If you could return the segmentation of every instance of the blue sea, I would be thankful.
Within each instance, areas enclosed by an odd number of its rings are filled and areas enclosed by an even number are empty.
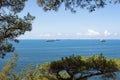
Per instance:
[[[87,40],[62,40],[51,42],[46,42],[46,40],[20,40],[20,42],[18,43],[14,43],[15,48],[15,52],[19,55],[19,59],[17,63],[18,64],[17,67],[18,72],[22,67],[23,69],[26,65],[31,64],[41,64],[45,62],[48,62],[61,59],[61,57],[69,56],[73,54],[76,55],[87,56],[91,56],[93,55],[102,53],[105,56],[109,58],[116,58],[120,59],[120,40],[106,40],[106,42],[100,42],[100,40],[89,40],[85,39]],[[0,59],[0,69],[2,68],[6,61],[13,57],[13,54],[11,53],[6,55],[5,59]]]

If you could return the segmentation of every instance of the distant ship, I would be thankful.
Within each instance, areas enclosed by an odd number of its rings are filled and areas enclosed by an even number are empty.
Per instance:
[[[50,42],[61,41],[57,39],[55,40],[46,40],[46,42]]]
[[[105,39],[101,39],[100,42],[106,42],[106,40]]]
[[[55,42],[55,40],[46,40],[46,42]]]

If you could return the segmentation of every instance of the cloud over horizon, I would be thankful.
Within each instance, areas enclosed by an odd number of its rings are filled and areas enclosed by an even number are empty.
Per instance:
[[[35,34],[28,33],[23,36],[20,36],[19,39],[33,39],[31,38],[38,39],[68,39],[66,38],[71,39],[84,39],[82,38],[88,39],[86,38],[90,39],[88,38],[92,39],[93,37],[93,39],[108,38],[115,38],[119,36],[119,34],[115,32],[111,32],[107,30],[106,30],[102,32],[97,31],[93,29],[88,29],[88,30],[83,32],[69,33],[61,33],[63,32],[55,33],[33,33]]]
[[[113,34],[107,30],[104,31],[104,36],[109,36]]]
[[[87,35],[90,36],[99,36],[100,34],[101,33],[92,29],[88,29],[88,31]]]

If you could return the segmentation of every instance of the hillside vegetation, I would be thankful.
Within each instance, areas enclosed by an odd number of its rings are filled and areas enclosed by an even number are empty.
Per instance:
[[[30,65],[22,70],[18,73],[15,73],[14,69],[16,65],[16,62],[18,58],[17,54],[14,54],[14,58],[7,62],[5,66],[3,68],[1,73],[0,74],[0,80],[86,80],[90,78],[91,77],[101,75],[99,76],[103,79],[109,79],[107,78],[115,79],[116,77],[116,71],[117,73],[120,69],[120,60],[118,59],[109,59],[101,54],[97,55],[94,55],[90,57],[75,56],[73,55],[68,57],[64,57],[60,60],[53,61],[48,63],[47,62],[41,65],[39,65],[33,66],[35,65]]]

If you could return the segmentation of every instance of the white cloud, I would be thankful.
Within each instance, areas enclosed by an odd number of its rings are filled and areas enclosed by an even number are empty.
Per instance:
[[[71,33],[60,33],[62,32],[54,33],[36,33],[30,34],[32,33],[27,33],[24,35],[19,37],[19,39],[55,39],[60,38],[67,39],[68,38],[75,39],[90,38],[113,38],[114,37],[115,38],[119,36],[120,36],[120,34],[116,32],[110,32],[107,30],[103,31],[103,34],[101,31],[101,33],[97,31],[92,29],[88,29],[88,31],[87,32],[83,32]]]
[[[92,36],[96,36],[100,35],[100,33],[92,29],[88,29],[88,31],[87,35]]]
[[[107,30],[104,31],[104,36],[109,36],[113,33],[111,33]]]

